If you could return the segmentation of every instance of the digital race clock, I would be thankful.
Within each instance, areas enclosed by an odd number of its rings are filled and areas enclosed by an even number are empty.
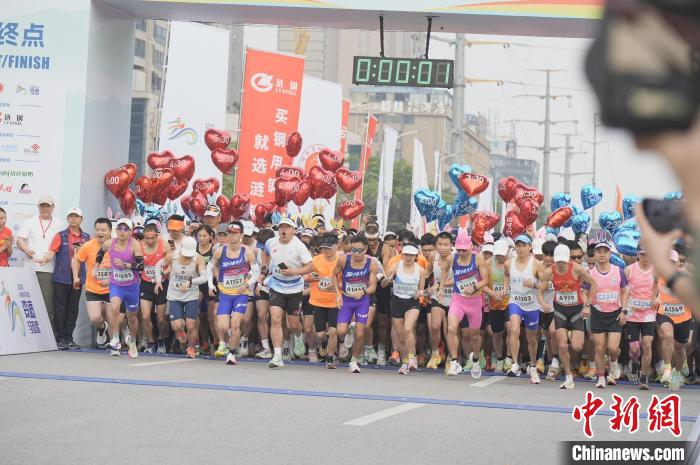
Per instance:
[[[413,59],[402,58],[354,56],[352,83],[363,85],[394,86],[431,87],[438,88],[452,88],[454,79],[454,60]]]

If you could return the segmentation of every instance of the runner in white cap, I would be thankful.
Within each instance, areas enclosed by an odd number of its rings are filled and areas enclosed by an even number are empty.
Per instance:
[[[494,256],[489,266],[487,266],[489,283],[487,287],[484,288],[484,292],[488,295],[489,314],[489,325],[491,329],[494,351],[497,358],[495,369],[495,373],[503,373],[505,360],[504,347],[504,332],[507,319],[507,309],[509,302],[509,291],[510,285],[506,270],[506,266],[508,251],[508,243],[504,240],[497,240],[493,246],[493,252]]]

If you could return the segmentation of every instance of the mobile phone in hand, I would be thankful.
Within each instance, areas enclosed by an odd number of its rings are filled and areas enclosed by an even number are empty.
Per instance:
[[[280,263],[279,265],[278,263],[278,267],[283,270],[284,270],[288,269],[288,266],[284,263]]]
[[[688,228],[683,211],[683,201],[675,200],[664,200],[645,198],[642,203],[643,210],[646,217],[651,226],[659,233],[666,233],[676,229],[680,229],[687,232]]]

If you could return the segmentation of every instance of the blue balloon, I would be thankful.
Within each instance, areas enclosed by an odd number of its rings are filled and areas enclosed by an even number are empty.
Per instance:
[[[681,192],[670,192],[666,194],[665,193],[664,199],[667,200],[682,200],[683,198],[683,193]]]
[[[414,194],[414,202],[420,214],[429,221],[433,221],[435,218],[435,210],[441,200],[440,195],[436,192],[430,190],[426,188],[418,189]]]
[[[623,220],[622,215],[616,211],[610,212],[603,212],[598,216],[598,221],[602,229],[603,229],[611,235],[613,234],[616,229],[620,226]]]
[[[451,205],[447,205],[445,209],[441,211],[441,215],[438,218],[438,226],[440,230],[443,230],[446,225],[450,223],[454,216],[453,213],[453,208]]]
[[[615,232],[623,230],[632,230],[637,231],[638,229],[638,224],[635,218],[630,218],[622,223],[617,229]]]
[[[619,267],[623,269],[626,268],[627,265],[623,258],[622,259],[619,255],[613,254],[611,254],[610,261],[610,263]]]
[[[623,198],[622,204],[623,214],[624,219],[626,220],[634,216],[634,209],[637,204],[641,202],[641,197],[634,195],[628,195]]]
[[[558,192],[553,194],[551,200],[551,212],[555,211],[561,207],[570,205],[572,201],[570,194],[567,194],[562,192]]]
[[[279,224],[282,218],[282,215],[278,212],[276,211],[272,213],[271,218],[273,224]]]
[[[629,256],[636,256],[638,249],[640,237],[641,237],[639,231],[634,229],[619,229],[615,233],[613,237],[613,241],[617,249],[621,254]]]
[[[560,228],[556,228],[546,227],[546,233],[548,234],[552,234],[556,236],[559,234],[560,230]]]
[[[603,197],[603,193],[601,189],[595,187],[589,184],[582,187],[580,192],[581,202],[584,210],[590,209],[601,202]]]
[[[574,218],[581,213],[582,213],[582,210],[574,205],[569,205],[571,208],[573,212],[572,216],[566,222],[563,226],[566,228],[572,227],[573,222],[573,218]]]
[[[462,190],[459,183],[459,176],[463,173],[472,172],[472,168],[467,164],[460,165],[456,164],[452,164],[449,169],[448,173],[451,181],[458,190]]]
[[[586,233],[590,227],[591,221],[591,217],[586,211],[575,216],[572,221],[572,228],[575,234],[579,234]]]
[[[463,190],[459,189],[453,205],[454,217],[458,217],[471,214],[475,212],[478,206],[478,196],[469,197]]]

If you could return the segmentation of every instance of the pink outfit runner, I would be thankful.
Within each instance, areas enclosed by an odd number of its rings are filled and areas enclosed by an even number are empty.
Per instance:
[[[630,275],[628,279],[629,291],[629,297],[628,302],[629,312],[627,317],[627,321],[632,322],[655,322],[657,312],[652,306],[652,290],[654,282],[654,270],[652,266],[646,271],[641,270],[637,262],[630,266]]]

